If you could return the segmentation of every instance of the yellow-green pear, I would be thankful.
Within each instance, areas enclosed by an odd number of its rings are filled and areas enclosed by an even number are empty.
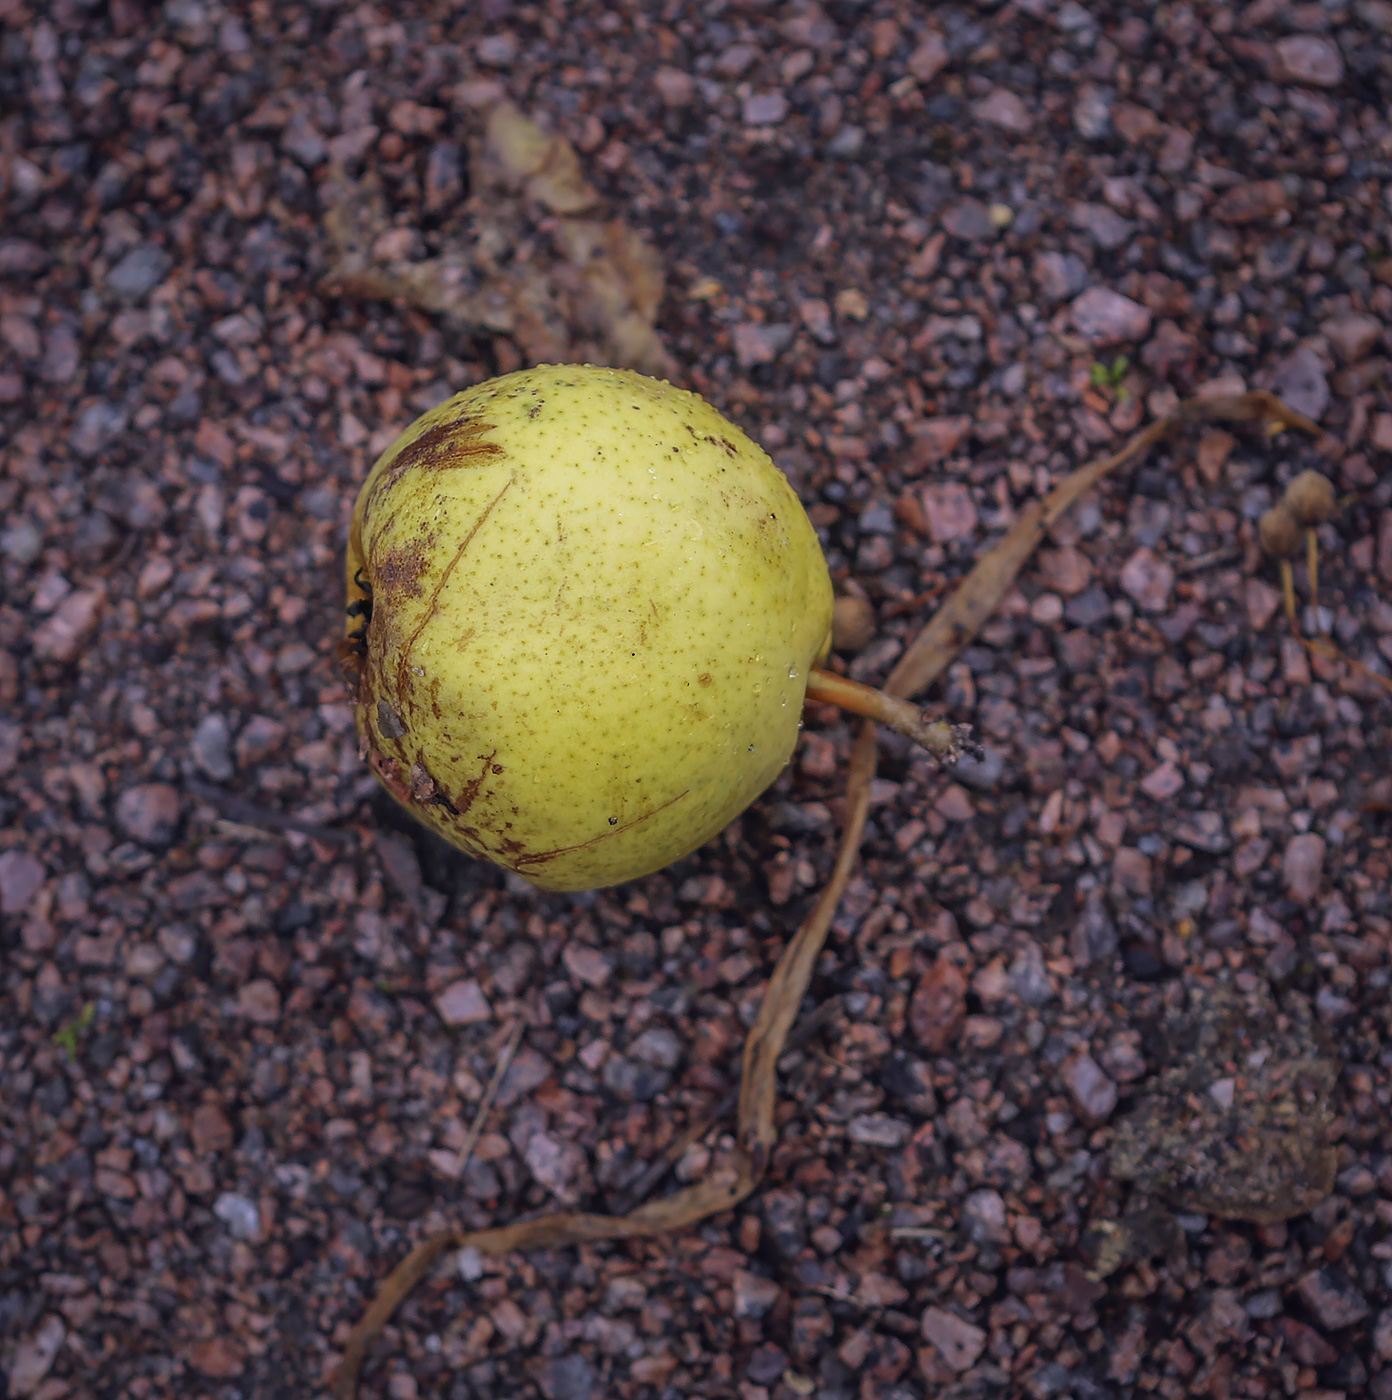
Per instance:
[[[549,890],[576,890],[610,885],[660,869],[714,836],[775,778],[795,747],[809,670],[828,650],[833,599],[830,579],[814,529],[788,481],[759,447],[697,395],[630,371],[562,364],[508,374],[460,393],[418,419],[376,460],[355,505],[347,554],[348,614],[344,654],[365,755],[388,791],[444,838]]]

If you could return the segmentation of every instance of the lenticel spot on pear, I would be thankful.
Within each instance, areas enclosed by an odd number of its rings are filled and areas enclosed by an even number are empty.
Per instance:
[[[374,464],[356,502],[347,550],[348,612],[344,653],[363,750],[378,778],[416,817],[455,845],[554,891],[598,888],[641,876],[673,862],[715,835],[771,783],[794,751],[810,671],[829,650],[833,593],[819,541],[795,492],[764,451],[699,396],[631,371],[562,364],[510,373],[453,396],[408,427]],[[855,695],[826,697],[865,710]],[[865,689],[830,676],[843,691]]]

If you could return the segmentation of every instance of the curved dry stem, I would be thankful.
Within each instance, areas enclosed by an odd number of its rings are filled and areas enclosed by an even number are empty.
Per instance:
[[[1266,391],[1184,400],[1171,412],[1133,435],[1118,451],[1077,469],[1040,501],[1027,505],[1009,531],[976,565],[899,660],[883,688],[890,694],[907,697],[923,691],[973,638],[997,606],[1045,534],[1077,500],[1112,471],[1140,459],[1149,449],[1187,424],[1208,421],[1258,422],[1319,436],[1319,427]]]
[[[773,1115],[776,1090],[776,1065],[859,852],[869,805],[869,790],[875,764],[875,727],[872,720],[864,723],[851,761],[847,791],[846,820],[834,869],[813,910],[780,957],[768,985],[755,1022],[746,1041],[739,1113],[739,1143],[747,1150],[757,1154],[760,1175],[775,1138]]]
[[[1317,531],[1313,528],[1306,528],[1307,575],[1309,583],[1312,610],[1317,620],[1319,615],[1319,572],[1318,561],[1319,557]]]
[[[728,1159],[705,1179],[667,1197],[640,1206],[623,1216],[562,1212],[478,1232],[442,1231],[420,1243],[390,1274],[354,1330],[331,1386],[336,1400],[349,1400],[355,1394],[358,1374],[370,1348],[401,1302],[449,1248],[471,1248],[490,1256],[522,1249],[652,1235],[678,1229],[739,1204],[759,1185],[776,1137],[773,1119],[777,1063],[854,865],[868,812],[869,785],[874,773],[874,723],[866,722],[858,741],[848,783],[847,818],[834,871],[813,909],[779,959],[745,1047],[737,1142]]]
[[[857,738],[848,773],[846,820],[834,870],[812,911],[780,956],[745,1046],[736,1144],[725,1160],[705,1180],[618,1217],[566,1211],[479,1232],[442,1231],[419,1244],[389,1276],[354,1331],[331,1387],[338,1400],[351,1400],[364,1357],[398,1305],[449,1248],[468,1247],[490,1256],[522,1249],[652,1235],[685,1227],[741,1202],[758,1186],[776,1138],[774,1115],[777,1064],[860,849],[876,762],[875,719],[867,719]],[[1204,421],[1258,421],[1317,434],[1317,427],[1268,393],[1190,400],[1136,435],[1118,452],[1080,468],[1040,501],[1026,508],[1010,531],[983,557],[900,659],[885,686],[886,697],[906,698],[931,684],[973,639],[1047,531],[1083,493],[1117,467],[1133,461],[1184,423]]]
[[[1321,656],[1328,660],[1345,663],[1355,673],[1364,679],[1381,687],[1392,697],[1392,679],[1373,670],[1359,659],[1346,653],[1327,637],[1307,638],[1297,632],[1295,638],[1310,654]]]
[[[1289,559],[1280,559],[1279,567],[1285,615],[1292,632],[1299,634],[1298,610],[1295,592],[1293,569]]]

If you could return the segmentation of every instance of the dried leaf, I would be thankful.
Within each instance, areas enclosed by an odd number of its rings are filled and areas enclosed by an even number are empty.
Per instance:
[[[526,361],[534,363],[587,361],[633,368],[652,374],[670,374],[671,363],[654,327],[665,284],[660,258],[635,229],[606,212],[601,194],[585,179],[577,152],[561,136],[547,132],[509,102],[495,105],[471,150],[472,191],[456,244],[432,259],[377,258],[373,247],[391,225],[379,182],[372,174],[352,183],[340,173],[330,188],[324,226],[336,253],[324,284],[333,293],[395,301],[435,314],[464,334],[507,334],[515,339]]]

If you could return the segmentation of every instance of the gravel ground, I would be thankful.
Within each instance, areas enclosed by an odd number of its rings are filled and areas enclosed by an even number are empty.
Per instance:
[[[952,718],[974,724],[986,754],[943,774],[886,738],[866,849],[813,988],[840,1013],[786,1064],[781,1140],[763,1189],[738,1211],[674,1239],[451,1263],[404,1306],[366,1374],[365,1396],[720,1397],[1392,1397],[1391,700],[1377,682],[1292,640],[1254,523],[1297,469],[1323,464],[1342,506],[1322,529],[1321,626],[1374,673],[1392,672],[1392,239],[1392,3],[1157,4],[682,1],[374,5],[0,0],[0,1064],[0,1362],[11,1397],[300,1397],[317,1392],[380,1276],[430,1227],[499,1223],[561,1202],[612,1208],[665,1145],[727,1092],[767,969],[831,865],[850,729],[815,708],[789,771],[726,835],[668,872],[596,897],[542,896],[411,831],[360,766],[336,663],[343,523],[372,452],[422,408],[522,357],[508,336],[467,338],[418,313],[324,294],[323,192],[334,162],[381,179],[398,257],[434,255],[460,235],[470,136],[502,93],[573,141],[589,177],[660,254],[669,281],[658,324],[678,377],[751,429],[785,467],[822,532],[838,589],[864,601],[850,673],[879,679],[938,599],[1028,499],[1200,385],[1274,387],[1332,435],[1323,449],[1211,428],[1105,486],[1074,510],[940,688]],[[518,1017],[530,1024],[470,1162],[459,1157],[482,1090]],[[676,1176],[699,1176],[715,1142],[689,1151]]]

